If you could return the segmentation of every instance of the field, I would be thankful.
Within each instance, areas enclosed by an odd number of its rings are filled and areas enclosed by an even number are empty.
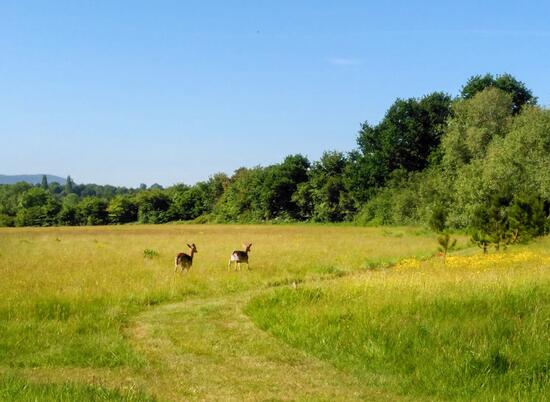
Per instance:
[[[416,228],[369,228],[342,226],[286,225],[164,225],[154,226],[0,229],[0,400],[236,400],[544,400],[550,388],[550,238],[485,257],[467,246],[466,238],[459,238],[460,249],[444,263],[435,254],[435,235]],[[229,252],[246,242],[253,242],[249,269],[227,271]],[[173,273],[173,257],[192,241],[198,249],[192,269],[185,274]]]

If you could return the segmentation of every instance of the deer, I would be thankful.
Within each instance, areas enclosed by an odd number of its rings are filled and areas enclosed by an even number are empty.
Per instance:
[[[240,271],[240,267],[241,263],[246,263],[248,267],[248,269],[250,269],[248,252],[249,254],[252,244],[250,243],[248,244],[243,244],[245,251],[238,250],[234,250],[231,255],[230,258],[228,265],[228,269],[230,269],[232,261],[233,262],[235,263],[235,270],[239,269]]]
[[[185,253],[178,253],[175,259],[175,271],[173,272],[177,272],[179,266],[180,268],[181,266],[181,272],[183,273],[186,268],[188,272],[189,271],[192,265],[193,261],[193,257],[194,253],[198,253],[197,249],[194,243],[191,245],[187,244],[188,248],[189,246],[190,251],[189,255]]]

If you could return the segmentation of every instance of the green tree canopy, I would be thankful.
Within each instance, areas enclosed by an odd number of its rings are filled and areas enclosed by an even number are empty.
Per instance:
[[[21,194],[17,210],[15,222],[16,226],[50,226],[57,223],[57,215],[61,209],[61,205],[60,201],[53,197],[51,193],[41,187],[34,187],[29,189]]]
[[[169,211],[171,203],[169,195],[165,192],[161,190],[145,190],[138,193],[136,197],[136,200],[138,208],[138,220],[142,223],[164,223],[170,220]]]
[[[453,107],[453,117],[449,122],[447,132],[442,140],[443,163],[454,168],[469,163],[472,159],[481,158],[485,156],[489,143],[496,137],[504,137],[510,128],[513,111],[513,104],[511,95],[496,88],[490,87],[477,93],[471,98],[457,102]]]
[[[138,207],[136,202],[133,196],[125,195],[117,195],[110,201],[107,210],[109,218],[109,223],[122,224],[136,221],[138,216]]]
[[[66,182],[64,188],[64,192],[66,195],[70,194],[74,192],[73,185],[74,187],[74,183],[70,175],[68,176],[67,177]]]
[[[309,217],[315,221],[326,222],[331,222],[340,221],[352,214],[353,210],[351,201],[346,190],[344,175],[348,161],[343,153],[335,151],[324,152],[319,161],[314,162],[309,172],[309,180],[299,186],[293,200],[301,209],[300,213],[304,216]]]
[[[505,74],[494,76],[491,74],[487,74],[483,75],[476,75],[471,77],[464,86],[461,91],[461,97],[464,99],[468,99],[472,98],[478,93],[483,91],[488,88],[492,87],[497,88],[511,95],[512,99],[512,110],[514,114],[518,113],[524,105],[536,105],[537,99],[523,82],[519,81],[509,74]]]
[[[41,181],[41,188],[42,188],[46,190],[48,189],[48,183],[47,176],[45,175],[43,175]]]
[[[79,221],[86,225],[104,225],[108,223],[108,213],[107,209],[108,205],[106,201],[95,197],[86,197],[78,204],[78,209]]]
[[[355,199],[362,203],[372,194],[371,190],[384,184],[392,171],[399,169],[403,169],[407,171],[419,171],[427,167],[430,162],[430,157],[437,148],[451,112],[451,97],[441,92],[435,92],[418,99],[412,98],[404,100],[399,99],[391,106],[382,120],[378,125],[372,126],[366,122],[362,125],[357,141],[359,147],[358,151],[350,153],[350,160],[353,167],[347,176]]]

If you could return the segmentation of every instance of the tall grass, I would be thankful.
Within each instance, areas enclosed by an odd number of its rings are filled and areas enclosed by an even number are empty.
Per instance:
[[[108,401],[127,402],[143,402],[154,401],[154,399],[140,392],[130,392],[124,393],[114,390],[109,390],[103,387],[88,385],[77,385],[68,383],[62,384],[44,384],[30,383],[17,377],[7,376],[0,379],[0,400],[14,402],[27,402],[31,401],[50,402],[75,401],[84,402]]]
[[[3,367],[141,367],[147,363],[132,348],[125,336],[125,329],[132,317],[139,312],[159,304],[194,297],[222,296],[249,290],[268,288],[283,283],[331,277],[367,268],[370,260],[395,260],[411,254],[426,255],[433,249],[433,240],[424,234],[416,235],[414,229],[398,228],[391,232],[371,228],[293,225],[268,226],[206,225],[164,225],[105,227],[0,229],[0,362]],[[251,269],[239,272],[227,271],[227,263],[230,253],[244,242],[253,242],[250,258]],[[177,252],[186,250],[186,243],[196,242],[198,250],[189,273],[174,274],[173,258]],[[155,250],[154,258],[148,257],[144,250]]]
[[[550,239],[525,249],[491,256],[451,257],[446,266],[436,259],[425,262],[410,258],[389,271],[376,272],[320,285],[277,290],[267,295],[259,296],[249,303],[246,310],[259,326],[294,346],[313,354],[377,386],[424,399],[481,400],[548,400],[550,393],[550,253],[548,249]]]

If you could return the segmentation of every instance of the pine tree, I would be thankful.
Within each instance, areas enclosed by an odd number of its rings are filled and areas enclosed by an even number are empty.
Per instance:
[[[48,189],[48,182],[47,177],[48,176],[44,175],[42,177],[41,183],[41,187],[46,190]]]
[[[65,194],[69,194],[74,192],[73,185],[74,183],[70,176],[71,175],[68,175],[66,181],[64,189]]]

